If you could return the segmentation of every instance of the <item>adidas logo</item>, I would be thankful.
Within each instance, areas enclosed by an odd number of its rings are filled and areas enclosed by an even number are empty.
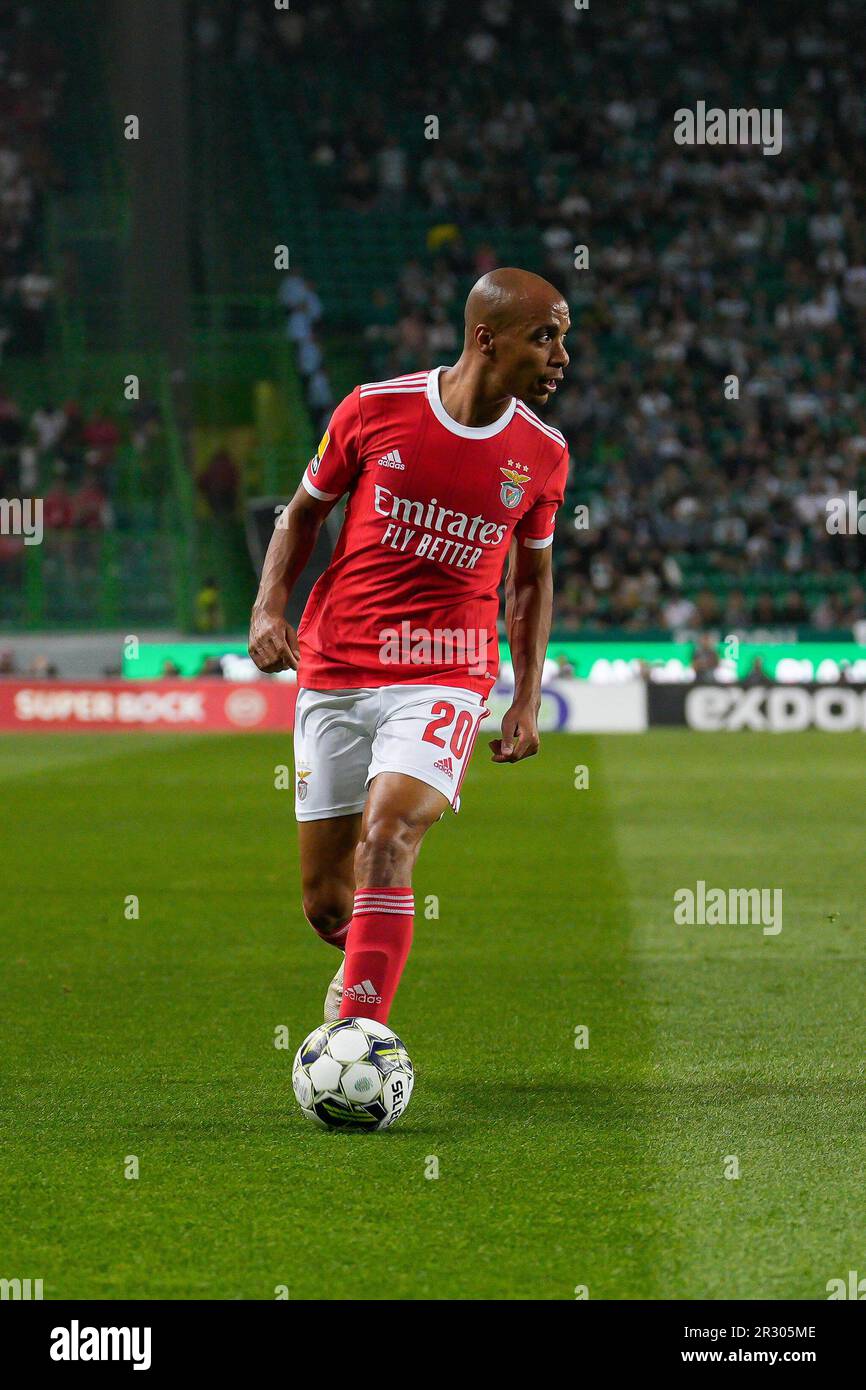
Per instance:
[[[378,465],[401,470],[405,470],[405,465],[402,460],[398,448],[390,451],[378,459]]]
[[[344,988],[342,997],[347,997],[354,1002],[364,1004],[380,1004],[382,1000],[373,983],[368,979],[360,984]]]
[[[450,757],[447,757],[434,763],[434,768],[442,771],[451,779],[453,779],[453,772],[452,761]]]

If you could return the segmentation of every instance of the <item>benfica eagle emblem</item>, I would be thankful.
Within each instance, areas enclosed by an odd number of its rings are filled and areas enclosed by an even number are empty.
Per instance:
[[[500,497],[504,506],[510,509],[515,508],[523,498],[524,492],[523,484],[530,481],[530,475],[524,474],[513,467],[507,468],[501,467],[500,471],[509,481],[501,483]],[[513,460],[508,459],[509,464],[513,464]]]
[[[311,770],[302,769],[298,769],[297,774],[297,796],[299,801],[305,800],[308,792],[308,788],[306,778],[310,776]]]

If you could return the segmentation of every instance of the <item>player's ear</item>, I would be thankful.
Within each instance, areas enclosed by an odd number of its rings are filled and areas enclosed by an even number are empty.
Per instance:
[[[482,324],[478,324],[474,331],[474,336],[476,345],[483,355],[490,357],[494,355],[494,335],[492,330],[489,326]]]

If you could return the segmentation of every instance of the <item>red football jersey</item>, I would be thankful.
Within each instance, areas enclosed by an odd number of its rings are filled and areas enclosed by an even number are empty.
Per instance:
[[[569,453],[564,437],[515,398],[494,424],[474,429],[451,420],[440,401],[438,379],[441,368],[357,387],[336,408],[318,450],[304,474],[303,485],[316,499],[333,500],[349,492],[343,525],[331,561],[310,594],[298,631],[301,655],[299,685],[315,689],[351,689],[403,683],[432,683],[467,688],[486,697],[495,680],[499,663],[497,629],[498,589],[513,532],[524,545],[541,548],[553,543],[555,514],[564,497]]]

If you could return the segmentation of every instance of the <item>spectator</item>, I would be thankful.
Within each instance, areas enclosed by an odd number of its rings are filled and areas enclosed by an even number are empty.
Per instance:
[[[216,516],[228,516],[234,514],[237,504],[240,482],[239,472],[236,463],[226,448],[220,448],[212,454],[205,468],[197,477],[197,487],[206,500],[211,511]]]
[[[94,467],[89,467],[81,487],[72,499],[75,527],[84,530],[100,530],[109,525],[111,520],[107,497],[101,485],[98,473]]]
[[[772,677],[765,671],[762,660],[759,656],[755,656],[748,672],[741,683],[745,686],[750,687],[768,684],[772,684]]]
[[[114,463],[121,436],[117,422],[103,411],[96,411],[84,425],[82,431],[83,442],[88,449],[92,451],[92,462],[97,468],[104,469]]]
[[[224,626],[224,620],[219,589],[215,580],[210,576],[204,582],[196,597],[195,604],[195,623],[198,631],[204,633],[212,633],[221,631]]]
[[[46,532],[64,531],[72,528],[75,521],[75,504],[70,494],[62,465],[58,465],[55,469],[54,482],[43,500],[43,525]]]
[[[379,185],[383,206],[398,207],[407,188],[407,155],[395,135],[389,135],[379,153],[376,161]]]
[[[715,640],[708,634],[701,634],[696,644],[692,654],[690,665],[695,674],[695,681],[699,683],[706,683],[714,681],[719,662]]]
[[[66,424],[66,416],[62,410],[49,401],[43,406],[37,409],[31,418],[30,424],[35,434],[38,447],[41,452],[46,452],[55,448],[62,437]]]

